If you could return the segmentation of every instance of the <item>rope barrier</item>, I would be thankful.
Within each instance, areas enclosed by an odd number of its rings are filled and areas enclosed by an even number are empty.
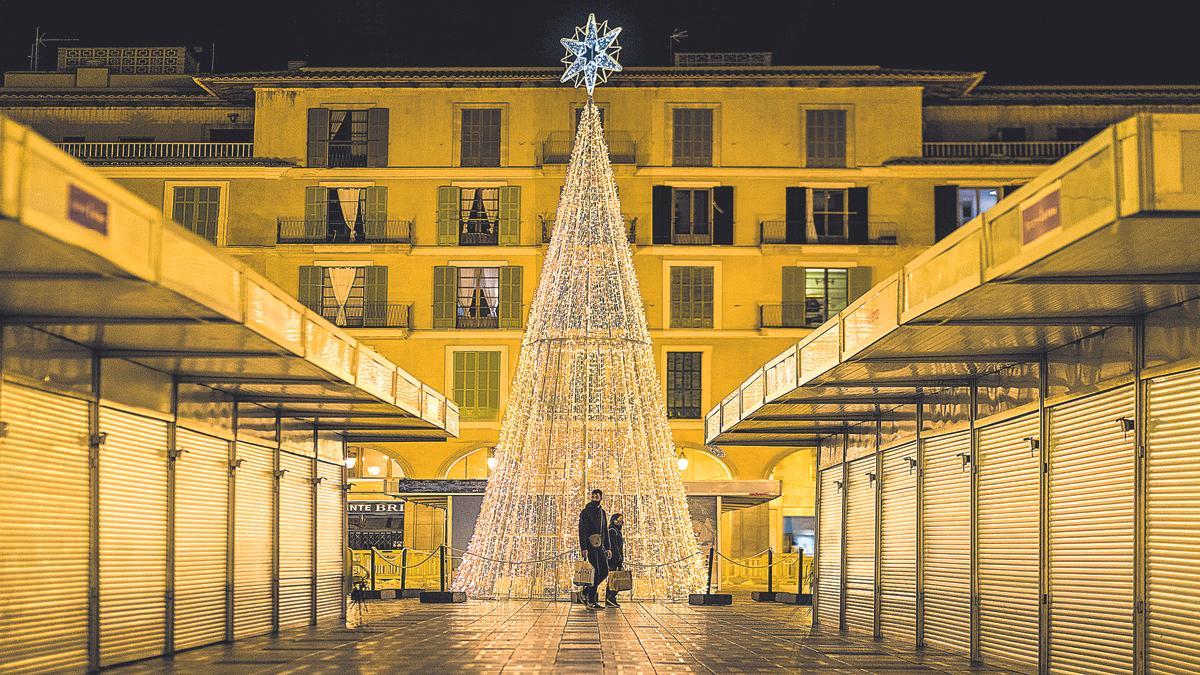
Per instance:
[[[466,550],[448,546],[448,550],[461,552],[463,556],[451,556],[452,559],[462,559],[466,556],[470,556],[496,563],[514,565],[533,564],[550,561],[562,557],[575,555],[575,551],[561,552],[550,557],[531,561],[509,561],[490,558]],[[682,562],[703,553],[703,551],[698,551],[676,560],[660,563],[637,563],[625,561],[624,565],[632,567],[651,568],[663,567]]]
[[[387,555],[377,549],[373,549],[377,555],[387,563],[396,567],[400,567],[406,569],[412,569],[421,566],[432,558],[437,552],[436,550],[430,552],[425,558],[414,564],[404,565],[388,558]]]
[[[733,564],[750,569],[763,569],[780,565],[791,565],[794,561],[782,557],[778,561],[765,565],[749,565],[727,556],[718,551],[716,551],[717,555]],[[748,557],[756,557],[763,553],[759,553]]]
[[[626,561],[622,565],[633,567],[650,568],[665,567],[665,566],[679,563],[695,556],[703,554],[703,551],[698,551],[676,560],[662,563],[635,563]]]

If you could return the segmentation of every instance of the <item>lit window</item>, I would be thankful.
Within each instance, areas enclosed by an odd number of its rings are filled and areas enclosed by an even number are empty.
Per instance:
[[[806,268],[805,273],[805,320],[807,325],[814,326],[824,323],[829,317],[845,308],[848,303],[848,271],[844,269]]]
[[[831,242],[844,241],[848,239],[849,203],[847,189],[812,189],[812,210],[813,224],[816,236],[816,242]]]
[[[494,328],[498,326],[500,295],[500,269],[495,267],[479,268],[459,267],[457,289],[457,327],[462,328]]]
[[[982,188],[958,188],[958,226],[962,225],[994,206],[1000,198],[1000,189],[996,187],[986,187]]]
[[[459,245],[496,245],[498,241],[498,230],[500,205],[499,188],[492,187],[488,188],[463,188],[460,192],[459,221],[460,227]]]

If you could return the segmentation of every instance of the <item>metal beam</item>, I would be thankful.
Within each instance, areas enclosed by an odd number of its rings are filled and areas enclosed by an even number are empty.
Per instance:
[[[411,424],[403,425],[373,423],[349,422],[345,423],[325,422],[317,421],[314,426],[319,430],[341,430],[350,431],[354,430],[375,431],[416,431],[437,429],[428,422],[423,426],[415,426]],[[404,419],[405,415],[397,415],[392,416],[398,419]],[[407,419],[412,420],[420,418],[407,417]],[[292,412],[284,410],[291,417]]]
[[[0,279],[56,280],[96,280],[107,279],[131,282],[135,280],[118,276],[93,272],[38,271],[2,270],[0,274]]]
[[[321,403],[344,405],[366,404],[387,405],[375,398],[341,398],[330,396],[306,396],[281,394],[277,395],[265,394],[238,394],[238,402],[270,404],[296,403],[323,404]]]
[[[212,318],[148,317],[77,316],[23,315],[4,316],[4,323],[35,326],[51,326],[60,325],[64,326],[81,325],[182,325],[193,326],[199,324],[216,324],[227,325],[236,323],[228,319],[217,317]]]
[[[852,359],[846,362],[850,364],[863,363],[896,363],[901,364],[912,363],[1014,363],[1039,362],[1040,357],[1035,354],[985,354],[981,355],[969,354],[953,354],[949,355],[890,356],[870,357]]]
[[[907,393],[901,394],[892,393],[888,394],[876,394],[864,393],[859,395],[849,396],[840,395],[834,396],[815,396],[803,398],[788,398],[771,401],[763,405],[796,405],[807,404],[811,405],[832,404],[848,404],[871,405],[883,403],[908,404],[914,404],[919,400],[919,396]]]
[[[1062,316],[1046,315],[1041,316],[966,318],[929,319],[912,321],[904,324],[904,326],[922,327],[952,327],[956,326],[969,327],[1019,326],[1099,326],[1132,325],[1136,318],[1116,315],[1092,316],[1066,315]]]
[[[741,429],[735,428],[727,430],[721,433],[728,434],[748,434],[781,435],[787,434],[824,436],[836,433],[842,433],[846,431],[848,427],[847,425],[832,427],[811,427],[805,428],[801,427],[783,428],[759,428]]]
[[[100,351],[101,358],[119,358],[123,359],[146,358],[283,358],[291,355],[275,352],[249,351],[218,351],[151,349],[109,349]]]
[[[791,415],[775,415],[755,416],[747,417],[745,421],[762,422],[768,422],[772,421],[785,422],[812,421],[852,421],[856,422],[881,420],[886,421],[891,421],[911,419],[913,415],[893,414],[855,413],[840,414],[832,413],[801,414]]]
[[[1169,285],[1192,284],[1200,285],[1200,274],[1194,273],[1163,273],[1157,274],[1109,275],[1048,275],[999,280],[995,282],[1004,284],[1083,285]]]
[[[180,383],[214,385],[255,384],[268,385],[306,385],[319,384],[323,385],[338,384],[328,379],[315,376],[309,378],[296,377],[292,378],[247,376],[214,375],[210,376],[200,375],[181,375],[176,378]]]
[[[945,377],[941,378],[915,379],[895,378],[891,379],[839,380],[834,379],[820,382],[820,386],[839,387],[892,387],[915,388],[938,388],[964,386],[970,383],[973,378],[967,377]]]
[[[374,419],[412,418],[411,414],[401,411],[362,411],[324,410],[308,408],[300,409],[289,408],[284,410],[289,417],[311,419],[351,419],[355,418]],[[254,409],[248,409],[242,412],[242,417],[251,417],[274,418],[274,411],[265,409],[260,412],[256,411],[252,414],[246,414]],[[379,405],[388,405],[383,403]]]
[[[415,436],[364,434],[356,434],[348,433],[343,436],[347,442],[362,443],[389,442],[443,442],[447,440],[445,437],[431,436]]]
[[[740,440],[736,439],[728,440],[722,439],[719,435],[715,443],[721,446],[776,447],[815,448],[819,447],[818,443],[809,441],[801,442],[791,442],[783,440]]]

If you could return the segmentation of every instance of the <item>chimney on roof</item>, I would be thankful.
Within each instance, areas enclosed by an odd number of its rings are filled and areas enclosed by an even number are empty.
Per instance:
[[[303,60],[289,60],[287,63],[287,70],[290,72],[294,72],[298,71],[307,66],[307,61]]]

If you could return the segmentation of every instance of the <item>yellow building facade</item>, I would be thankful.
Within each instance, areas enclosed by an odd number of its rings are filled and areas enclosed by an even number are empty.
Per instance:
[[[554,214],[583,92],[557,84],[556,68],[331,69],[296,66],[283,72],[217,74],[177,73],[147,79],[79,67],[48,73],[9,73],[0,94],[0,112],[34,127],[108,176],[253,267],[461,406],[460,437],[441,443],[397,443],[402,428],[359,429],[351,438],[359,453],[360,496],[381,498],[395,479],[486,478],[488,448],[496,441]],[[789,551],[795,519],[813,516],[814,449],[767,443],[728,446],[722,458],[705,449],[702,415],[758,367],[964,221],[1086,139],[1088,131],[1147,107],[1195,107],[1200,97],[1193,90],[981,87],[982,73],[855,67],[629,67],[594,97],[601,109],[676,442],[688,460],[689,481],[780,480],[782,497],[722,515],[721,549],[745,557],[765,547]]]

